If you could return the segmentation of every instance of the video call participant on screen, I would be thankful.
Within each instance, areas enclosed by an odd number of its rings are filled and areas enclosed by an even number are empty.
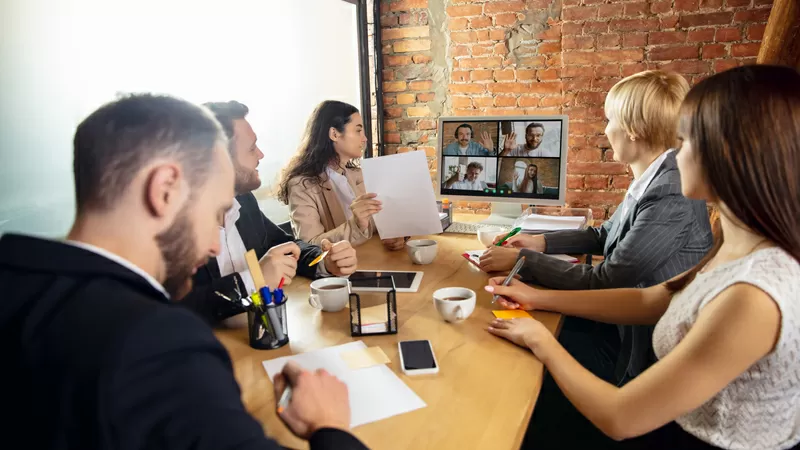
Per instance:
[[[554,232],[536,236],[518,235],[511,239],[508,247],[491,247],[481,259],[481,268],[487,271],[510,270],[520,254],[526,256],[526,264],[520,273],[525,281],[550,288],[567,290],[648,287],[662,283],[692,268],[711,248],[713,240],[705,201],[684,198],[675,152],[666,150],[678,146],[677,129],[680,105],[690,86],[680,74],[662,71],[645,71],[625,78],[613,86],[606,98],[605,107],[608,123],[605,131],[616,159],[629,164],[635,177],[623,201],[609,220],[600,226],[586,229]],[[567,317],[558,340],[575,359],[597,376],[613,384],[624,384],[639,374],[654,362],[651,325],[614,325]],[[550,375],[545,377],[529,431],[530,439],[555,445],[564,439],[562,423],[574,424],[586,433],[570,432],[568,438],[577,440],[571,448],[579,448],[593,443],[611,441],[596,430],[564,397]],[[571,263],[559,260],[543,253],[601,254],[606,259],[593,265]]]
[[[499,156],[520,157],[560,157],[560,148],[552,146],[542,147],[541,146],[545,133],[545,128],[543,124],[534,122],[526,126],[525,143],[516,145],[516,133],[512,131],[505,137],[503,149]]]
[[[538,178],[538,166],[534,164],[529,164],[526,169],[523,176],[521,178],[518,172],[514,172],[513,192],[520,193],[530,193],[543,194],[543,187]]]
[[[255,250],[266,284],[274,289],[282,278],[287,286],[297,274],[307,278],[349,275],[356,270],[357,261],[356,252],[348,241],[322,242],[322,248],[296,239],[282,230],[263,214],[252,191],[260,187],[261,182],[257,167],[264,155],[257,145],[257,137],[246,117],[249,112],[247,105],[234,101],[205,104],[214,114],[229,138],[228,150],[235,168],[235,196],[231,209],[225,212],[220,233],[221,246],[219,254],[198,270],[194,277],[195,287],[182,304],[196,311],[210,323],[215,324],[236,315],[235,319],[224,322],[229,326],[246,326],[246,315],[241,307],[233,304],[222,296],[234,299],[246,297],[255,292],[255,286],[244,256],[248,250]],[[323,248],[331,250],[325,260],[313,267],[308,267],[309,263],[323,252]]]
[[[372,216],[381,210],[381,202],[376,199],[376,193],[366,193],[362,172],[358,164],[367,141],[362,118],[357,108],[349,104],[337,101],[325,101],[316,107],[309,120],[297,152],[283,172],[280,180],[278,199],[289,206],[292,226],[297,237],[313,244],[320,244],[323,240],[338,241],[348,241],[354,246],[361,245],[370,239],[376,231]],[[388,250],[404,249],[406,238],[396,238],[381,241]]]
[[[467,165],[466,172],[462,180],[462,176],[460,172],[460,164],[458,167],[455,174],[445,181],[445,188],[450,189],[484,191],[487,187],[486,183],[477,179],[483,171],[483,165],[477,162],[472,162]]]
[[[277,450],[282,447],[266,437],[261,424],[246,412],[228,353],[207,325],[194,314],[173,304],[192,287],[192,272],[220,252],[219,226],[234,197],[234,173],[223,129],[206,109],[166,96],[138,95],[117,100],[98,109],[82,122],[75,133],[73,161],[77,215],[65,242],[8,234],[0,238],[0,336],[5,347],[0,382],[5,387],[3,406],[14,413],[3,418],[4,439],[34,449],[130,450],[251,449]],[[287,366],[275,382],[277,399],[287,378],[294,386],[292,401],[281,417],[295,434],[310,441],[312,449],[364,449],[363,445],[348,432],[350,413],[346,386],[331,375],[304,371],[296,365]]]
[[[796,175],[800,159],[800,73],[789,67],[750,65],[722,72],[698,82],[687,95],[680,110],[680,145],[677,157],[682,191],[687,197],[713,202],[721,212],[715,246],[696,266],[670,280],[647,288],[563,292],[531,288],[515,280],[510,287],[497,286],[505,277],[491,279],[489,290],[505,297],[498,302],[505,307],[554,311],[611,323],[654,324],[653,346],[658,361],[624,387],[595,376],[563,350],[549,330],[532,318],[491,323],[490,332],[530,349],[582,414],[607,435],[625,442],[593,442],[584,446],[569,445],[572,435],[583,435],[585,427],[576,427],[574,422],[554,423],[557,440],[547,441],[537,434],[530,435],[532,448],[707,449],[797,449],[800,442],[800,358],[800,233],[798,229],[800,180]]]
[[[493,147],[494,149],[492,138],[488,132],[483,132],[481,138],[481,144],[472,140],[473,136],[473,129],[471,125],[465,123],[458,126],[454,134],[457,141],[451,143],[444,148],[443,155],[448,156],[489,156],[494,154]]]

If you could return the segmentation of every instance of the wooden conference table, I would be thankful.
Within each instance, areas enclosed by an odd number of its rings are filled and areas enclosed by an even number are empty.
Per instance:
[[[418,293],[397,293],[398,335],[350,337],[348,308],[336,313],[321,312],[308,305],[309,281],[298,277],[287,289],[289,344],[278,350],[256,350],[249,347],[246,329],[216,331],[216,335],[229,351],[247,410],[263,424],[267,434],[289,448],[307,448],[307,443],[294,437],[276,415],[272,384],[261,363],[265,360],[341,344],[361,339],[367,346],[379,346],[391,360],[389,367],[427,404],[425,408],[357,427],[352,432],[372,449],[462,449],[471,448],[516,449],[520,446],[541,386],[544,367],[530,352],[489,334],[485,329],[492,318],[491,296],[483,290],[488,277],[460,255],[465,251],[482,248],[475,235],[442,234],[431,238],[440,243],[436,260],[430,265],[413,265],[406,251],[391,252],[385,251],[377,237],[358,248],[359,269],[425,271]],[[441,287],[467,287],[477,293],[477,307],[469,319],[457,324],[444,323],[433,306],[432,293]],[[429,339],[441,368],[437,376],[405,377],[400,368],[397,344],[400,340]],[[560,326],[561,315],[535,311],[534,316],[555,334]]]

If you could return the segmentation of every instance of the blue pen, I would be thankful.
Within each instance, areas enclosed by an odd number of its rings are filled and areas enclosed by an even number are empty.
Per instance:
[[[275,304],[278,305],[282,304],[284,298],[283,297],[283,291],[280,287],[273,292]]]
[[[285,337],[285,333],[282,327],[282,321],[281,321],[276,308],[268,306],[273,305],[273,296],[269,291],[269,287],[265,286],[260,289],[260,293],[263,299],[265,311],[267,315],[275,333],[275,337],[278,341],[282,341]],[[277,298],[274,305],[278,305]]]
[[[272,303],[272,294],[270,291],[268,286],[264,286],[259,289],[259,292],[262,299],[265,305],[273,304]]]

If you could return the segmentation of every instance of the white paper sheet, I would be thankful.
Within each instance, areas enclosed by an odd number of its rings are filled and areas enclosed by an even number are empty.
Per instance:
[[[480,258],[486,251],[486,249],[481,249],[479,250],[475,250],[467,251],[462,255],[479,268],[480,268]],[[579,260],[571,256],[564,254],[549,254],[547,255],[560,260],[573,263],[577,263]]]
[[[363,159],[361,165],[366,191],[377,194],[377,199],[382,202],[382,211],[372,216],[379,235],[382,239],[443,233],[429,171],[426,154],[420,150],[406,153]]]
[[[323,368],[340,379],[348,386],[351,409],[351,428],[384,419],[425,407],[425,403],[385,364],[357,370],[350,369],[339,353],[368,348],[361,340],[350,343],[286,357],[261,362],[271,379],[280,372],[289,360],[293,360],[307,370],[314,370]]]
[[[562,230],[576,230],[581,228],[587,219],[581,216],[554,216],[535,214],[531,214],[523,219],[521,226],[523,230],[551,231]]]

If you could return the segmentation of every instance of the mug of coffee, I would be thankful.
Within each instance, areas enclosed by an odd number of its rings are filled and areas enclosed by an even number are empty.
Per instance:
[[[309,297],[309,304],[313,307],[326,312],[337,312],[343,309],[349,300],[350,288],[350,283],[348,279],[344,278],[321,278],[311,283],[311,294]]]
[[[458,322],[463,320],[470,316],[474,310],[476,303],[476,293],[468,288],[452,287],[440,289],[434,292],[433,297],[435,307],[444,320],[448,322]]]
[[[419,240],[410,240],[406,243],[407,251],[413,263],[423,265],[432,263],[436,256],[438,249],[438,244],[436,241],[428,239],[423,239]]]

